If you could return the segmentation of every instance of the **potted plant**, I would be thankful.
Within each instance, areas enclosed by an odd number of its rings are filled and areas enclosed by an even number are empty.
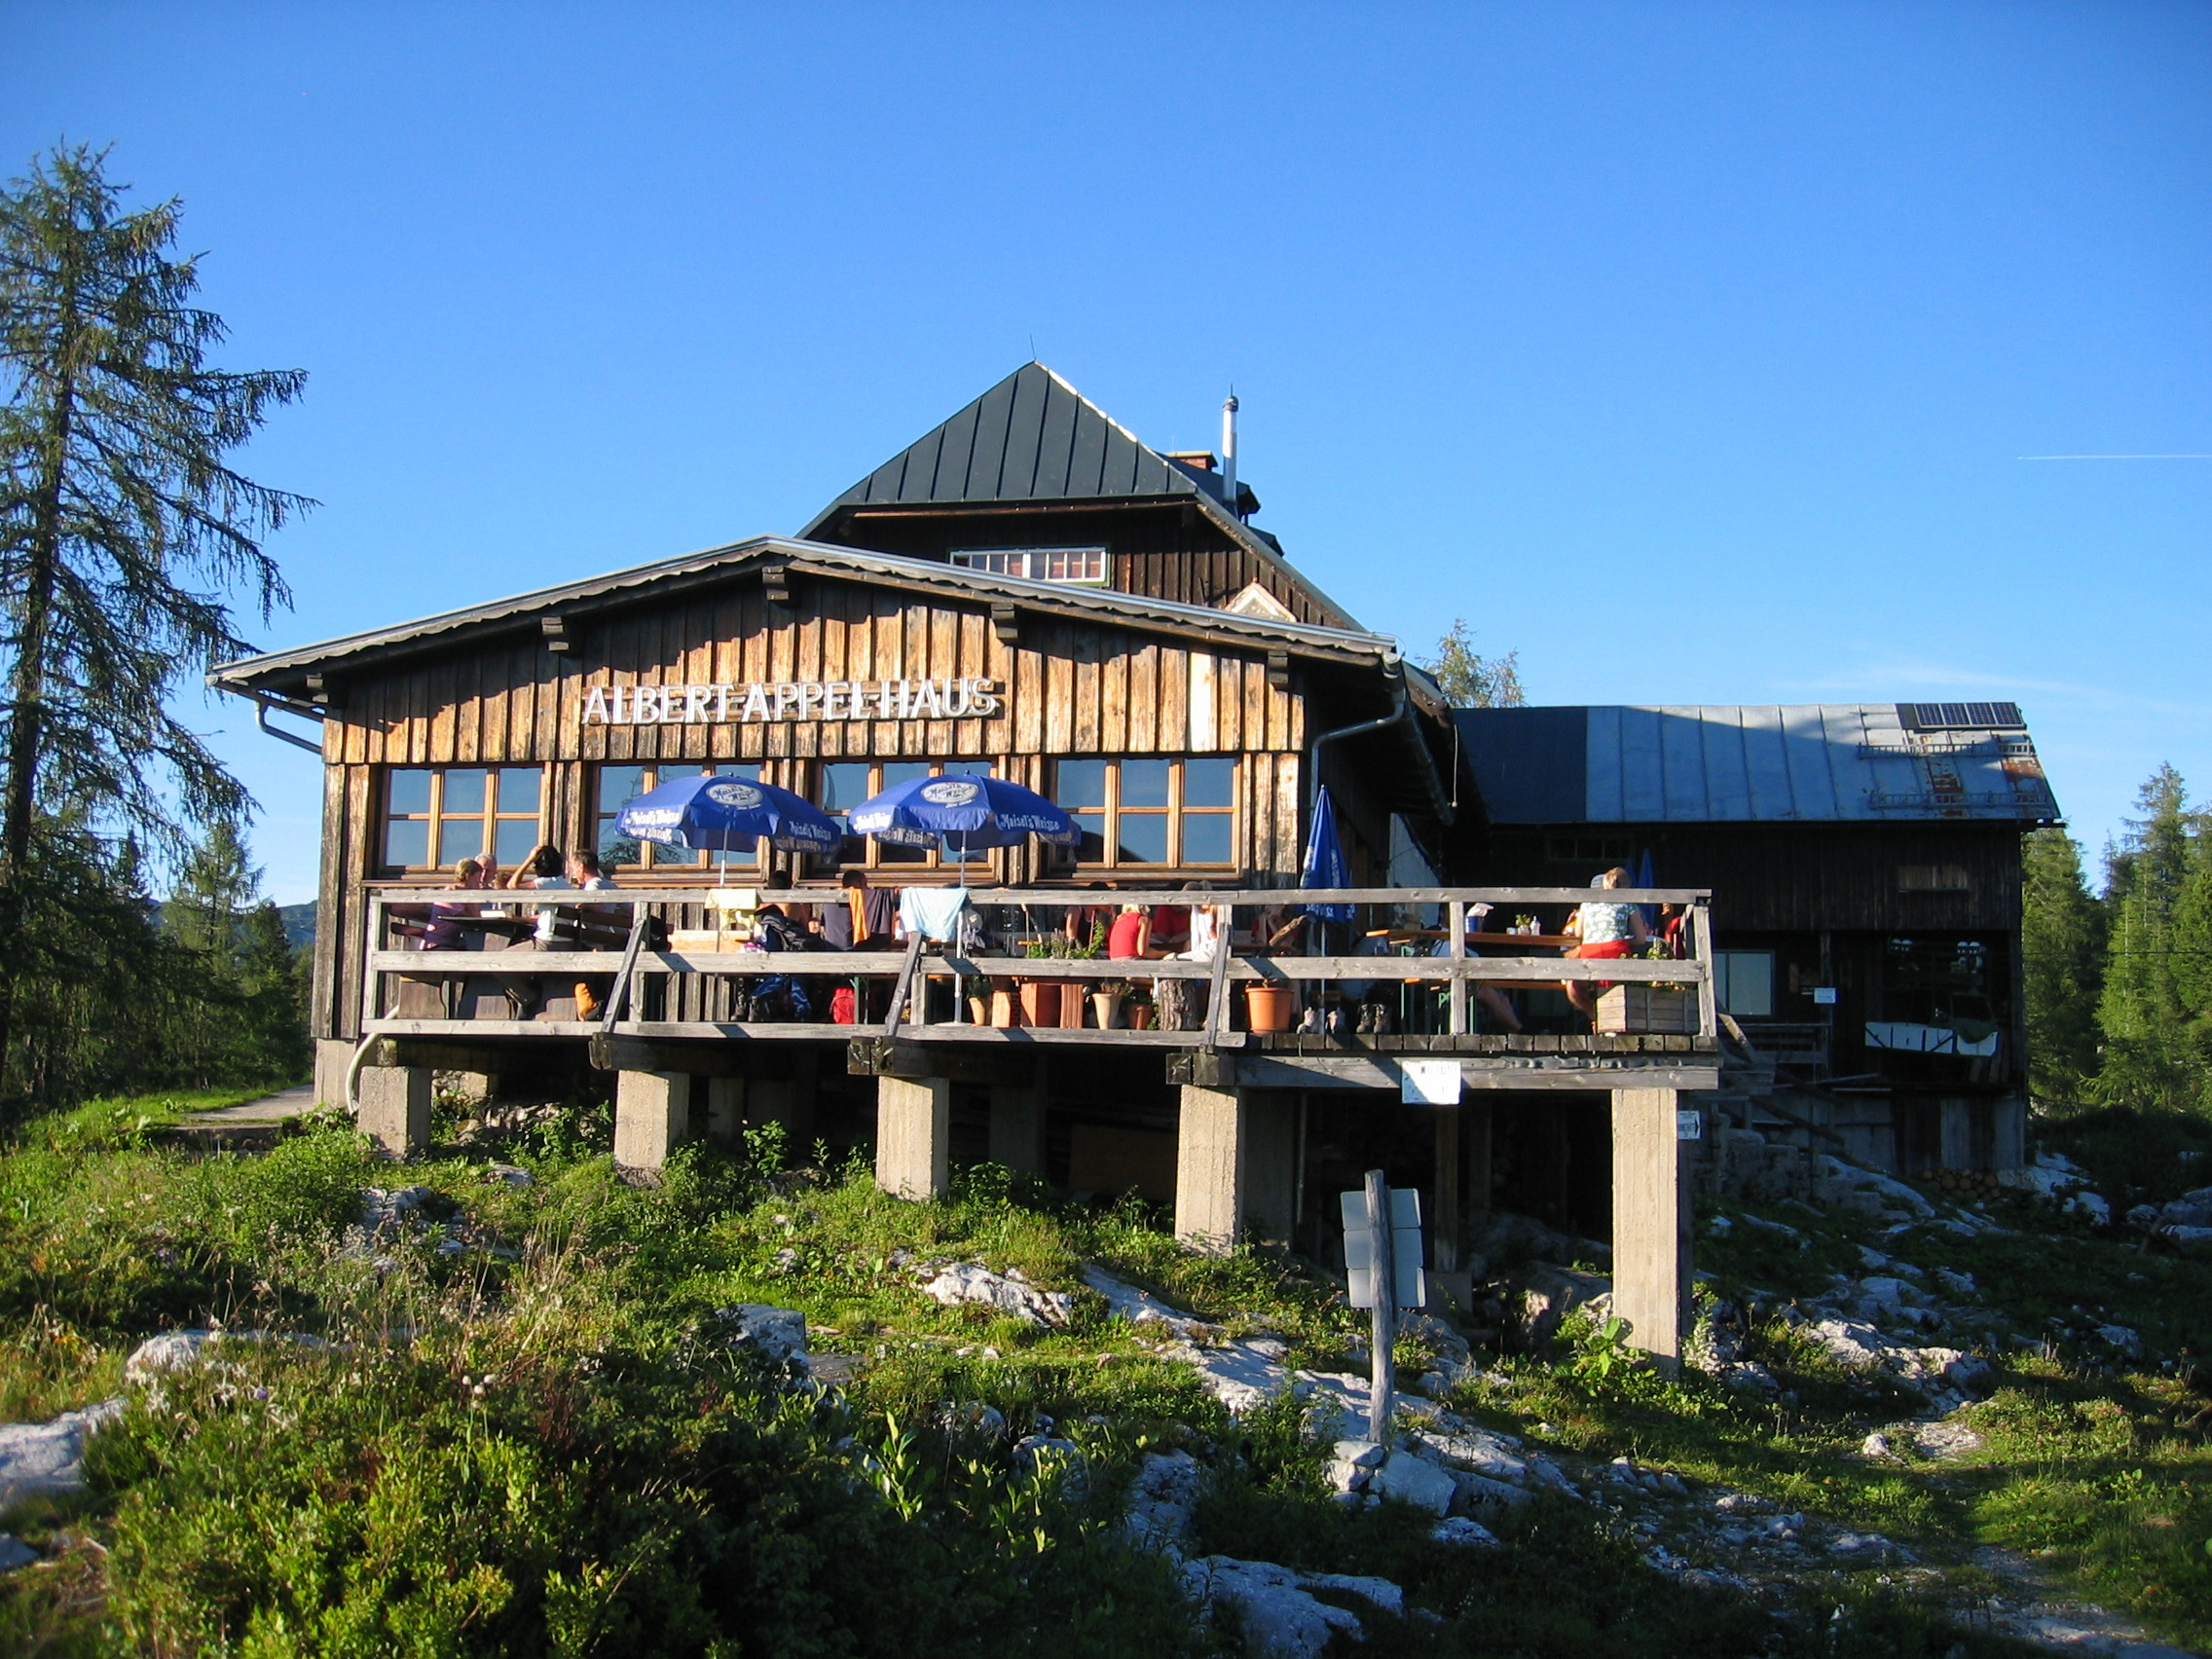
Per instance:
[[[1123,1003],[1133,988],[1125,981],[1109,980],[1099,982],[1089,994],[1096,1027],[1101,1030],[1121,1028]]]
[[[1286,1033],[1291,1027],[1296,997],[1292,985],[1286,981],[1263,980],[1245,986],[1249,1029],[1256,1033]]]
[[[989,1024],[989,981],[980,976],[965,976],[960,982],[960,993],[969,1014],[969,1023],[978,1026]]]
[[[1126,1012],[1130,1029],[1147,1030],[1152,1027],[1156,1011],[1152,996],[1143,988],[1132,987],[1126,1002]]]
[[[1593,1030],[1606,1034],[1694,1035],[1698,1028],[1698,1004],[1692,988],[1687,984],[1653,981],[1640,981],[1612,984],[1598,996]],[[1653,940],[1641,954],[1646,959],[1671,960],[1662,940]]]

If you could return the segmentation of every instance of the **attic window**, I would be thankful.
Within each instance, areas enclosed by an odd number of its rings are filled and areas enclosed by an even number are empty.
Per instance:
[[[1899,893],[1966,893],[1973,890],[1970,872],[1962,866],[1946,865],[1942,866],[1899,866],[1897,871]]]
[[[1107,548],[1101,545],[1088,546],[953,550],[949,559],[956,566],[1001,575],[1070,584],[1103,585],[1107,577]]]

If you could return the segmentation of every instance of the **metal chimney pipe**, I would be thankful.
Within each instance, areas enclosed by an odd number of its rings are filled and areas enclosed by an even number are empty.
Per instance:
[[[1222,439],[1224,491],[1226,502],[1232,512],[1241,518],[1237,505],[1236,442],[1236,415],[1239,407],[1237,398],[1231,392],[1223,406]]]

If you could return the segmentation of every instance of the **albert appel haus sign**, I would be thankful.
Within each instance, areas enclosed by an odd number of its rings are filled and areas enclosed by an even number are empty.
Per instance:
[[[580,722],[585,725],[734,724],[803,720],[866,720],[977,719],[997,716],[1004,707],[998,681],[983,677],[940,679],[590,686],[583,698]]]

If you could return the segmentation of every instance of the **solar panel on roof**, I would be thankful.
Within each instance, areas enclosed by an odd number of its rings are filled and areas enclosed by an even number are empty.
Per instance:
[[[2024,728],[2025,724],[2018,704],[2009,702],[1962,702],[1958,703],[1901,703],[1897,706],[1900,725],[1909,730],[1930,731],[1963,729]]]

